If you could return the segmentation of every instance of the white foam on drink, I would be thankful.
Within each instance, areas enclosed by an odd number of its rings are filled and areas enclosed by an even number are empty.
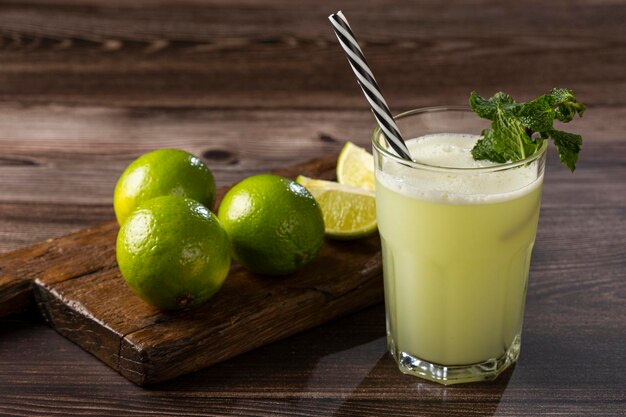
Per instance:
[[[538,174],[538,161],[520,167],[490,172],[478,172],[471,170],[459,170],[441,171],[411,168],[387,159],[383,159],[383,171],[377,170],[377,179],[387,188],[412,198],[440,203],[455,204],[477,204],[510,200],[530,192],[542,183],[543,173]],[[475,161],[471,154],[471,150],[480,136],[476,135],[443,133],[427,135],[406,141],[407,146],[414,160],[418,163],[433,167],[450,168],[476,168],[496,166],[500,164],[489,161]]]

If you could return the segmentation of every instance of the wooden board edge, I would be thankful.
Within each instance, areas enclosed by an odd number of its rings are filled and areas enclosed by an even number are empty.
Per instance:
[[[59,256],[67,249],[68,242],[75,244],[75,239],[80,239],[92,235],[98,235],[117,228],[117,222],[113,220],[51,239],[29,245],[0,255],[0,318],[6,316],[27,310],[37,305],[34,296],[35,285],[34,281],[40,276],[52,257]],[[87,275],[93,271],[81,271],[77,274],[69,273],[64,279],[70,279],[78,275]]]
[[[119,345],[123,335],[117,333],[94,317],[79,304],[66,300],[52,288],[36,280],[33,286],[34,297],[40,312],[46,322],[61,335],[78,345],[115,370],[118,368]],[[117,352],[111,356],[110,352]]]

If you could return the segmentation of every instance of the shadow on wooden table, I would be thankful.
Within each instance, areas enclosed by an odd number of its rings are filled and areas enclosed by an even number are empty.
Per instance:
[[[151,391],[176,390],[187,390],[196,387],[218,389],[226,395],[261,396],[263,392],[272,397],[280,397],[293,399],[313,393],[334,395],[337,391],[348,385],[353,389],[358,385],[385,352],[384,339],[384,307],[380,304],[266,346],[251,351],[229,360],[191,374],[144,388]]]
[[[340,406],[333,415],[338,416],[350,415],[355,409],[362,409],[374,415],[386,415],[391,408],[396,413],[404,415],[435,416],[493,416],[497,411],[499,403],[513,373],[515,365],[508,369],[494,381],[445,386],[401,373],[389,353],[386,353],[378,362],[349,397]]]
[[[164,391],[176,391],[188,397],[195,392],[219,401],[228,401],[221,410],[229,415],[238,415],[251,408],[261,415],[285,414],[336,416],[358,415],[371,416],[396,415],[459,415],[494,416],[514,369],[509,369],[494,382],[466,384],[447,387],[402,374],[387,352],[384,325],[384,307],[378,305],[301,334],[189,375],[147,388],[146,396]]]

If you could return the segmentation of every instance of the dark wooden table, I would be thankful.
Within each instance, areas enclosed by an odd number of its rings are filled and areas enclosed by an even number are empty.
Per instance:
[[[463,104],[472,88],[487,96],[501,89],[523,100],[558,86],[570,87],[590,107],[584,119],[571,126],[586,138],[578,170],[573,176],[557,162],[553,148],[550,152],[539,231],[531,269],[521,357],[517,365],[496,382],[444,387],[400,374],[385,351],[383,306],[372,308],[191,375],[147,389],[138,388],[43,324],[35,313],[0,319],[0,415],[38,416],[59,415],[149,416],[256,415],[600,416],[623,416],[626,412],[626,52],[626,3],[615,1],[430,1],[341,2],[394,111],[436,104]],[[338,151],[347,139],[367,146],[373,120],[325,18],[339,5],[272,0],[188,1],[8,0],[0,4],[0,251],[6,251],[113,219],[112,192],[118,176],[131,160],[152,148],[179,147],[203,156],[214,172],[220,185],[263,171]]]

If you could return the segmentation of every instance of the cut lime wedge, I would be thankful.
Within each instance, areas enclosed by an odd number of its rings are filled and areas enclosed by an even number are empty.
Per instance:
[[[344,146],[339,156],[337,164],[337,179],[340,184],[344,184],[369,190],[374,190],[375,182],[373,156],[366,150],[348,141]]]
[[[325,231],[327,236],[338,239],[354,239],[368,235],[376,231],[377,227],[376,223],[375,196],[373,191],[335,182],[313,179],[304,176],[300,176],[295,180],[309,190],[322,209],[325,225]]]

